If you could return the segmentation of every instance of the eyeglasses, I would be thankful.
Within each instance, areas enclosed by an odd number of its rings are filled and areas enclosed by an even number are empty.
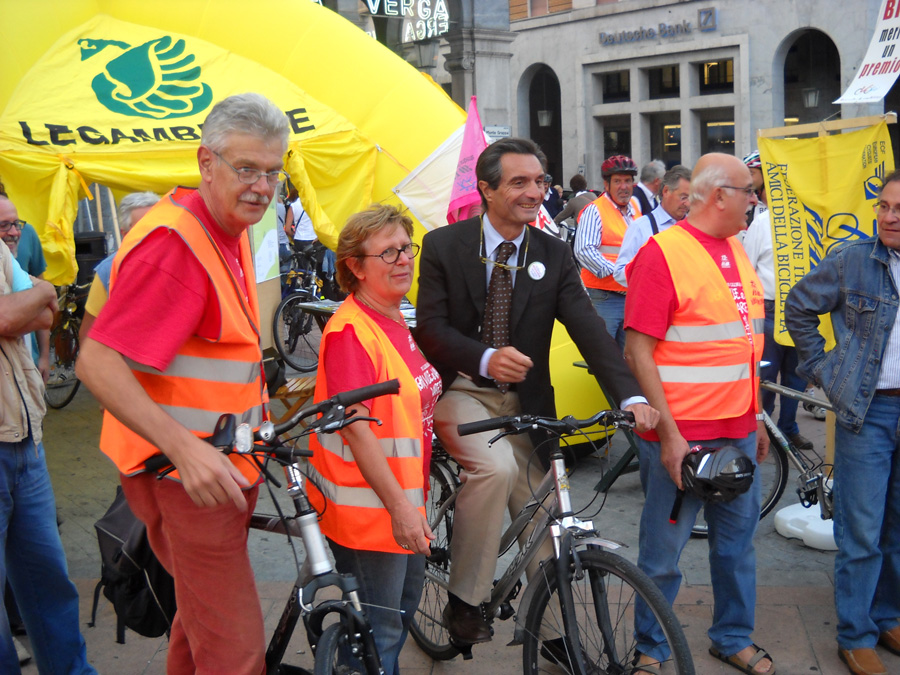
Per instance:
[[[393,247],[385,249],[381,254],[361,255],[358,257],[374,257],[381,258],[386,264],[395,264],[399,259],[401,253],[405,253],[409,259],[414,259],[418,254],[420,250],[420,246],[415,243],[410,243],[398,249]]]
[[[500,263],[485,257],[481,257],[480,260],[483,264],[490,265],[498,268],[502,270],[511,271],[517,271],[525,269],[524,265],[520,266],[516,266],[510,265],[504,263]]]
[[[280,181],[285,180],[289,175],[283,171],[278,171],[264,172],[254,168],[244,167],[239,169],[235,167],[229,162],[218,152],[213,150],[212,152],[230,167],[237,175],[240,182],[248,185],[252,185],[258,182],[261,177],[265,176],[267,182],[270,187],[275,187]]]
[[[718,186],[720,187],[742,191],[749,197],[753,194],[755,190],[752,186],[748,187],[742,187],[727,185]]]
[[[6,233],[10,228],[14,226],[20,231],[22,230],[25,224],[25,221],[18,219],[17,220],[4,222],[0,223],[0,232]]]
[[[882,201],[873,205],[873,209],[877,215],[881,217],[886,216],[889,212],[896,218],[900,218],[900,205],[891,207],[888,203]]]

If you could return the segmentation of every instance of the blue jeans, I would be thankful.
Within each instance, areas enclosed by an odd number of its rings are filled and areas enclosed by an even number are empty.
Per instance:
[[[374,638],[386,675],[399,675],[399,656],[408,633],[409,626],[415,614],[424,585],[425,556],[413,554],[400,554],[352,549],[344,547],[328,539],[338,572],[354,575],[359,583],[359,595],[374,634]]]
[[[55,503],[42,444],[35,445],[30,437],[20,443],[0,443],[0,569],[0,588],[4,587],[8,576],[19,606],[40,673],[67,674],[97,673],[87,662],[85,642],[79,630],[79,611],[77,590],[68,577],[67,565],[57,526]],[[19,673],[19,667],[6,612],[0,612],[0,673]]]
[[[793,347],[777,344],[774,338],[774,302],[765,301],[764,343],[763,360],[771,364],[761,370],[762,379],[777,382],[780,374],[780,385],[803,392],[807,382],[795,372],[799,362],[797,350]],[[799,401],[782,395],[780,399],[780,410],[777,425],[782,432],[789,436],[799,432],[796,417]],[[764,389],[761,393],[763,407],[770,416],[774,409],[775,393]]]
[[[625,302],[625,295],[619,293],[597,289],[587,288],[588,294],[598,314],[606,324],[607,331],[616,341],[624,351],[625,342],[624,320]]]
[[[900,618],[900,449],[900,398],[875,394],[858,434],[836,424],[834,471],[834,531],[838,552],[835,559],[835,598],[838,620],[838,644],[845,649],[870,648],[875,646],[880,632],[894,628]]]
[[[761,491],[757,480],[750,490],[729,503],[710,503],[705,505],[705,515],[709,528],[709,557],[714,600],[713,622],[708,634],[714,647],[724,654],[731,656],[751,644],[756,596],[756,572],[753,539],[759,519]],[[659,587],[671,605],[676,599],[682,577],[677,564],[703,503],[697,496],[685,495],[676,524],[669,522],[677,488],[660,461],[660,443],[638,439],[641,481],[645,499],[640,526],[638,565]],[[671,654],[661,629],[646,605],[638,599],[635,606],[635,631],[638,651],[659,660],[665,660]],[[742,439],[720,439],[699,441],[703,446],[718,447],[728,444],[735,446],[756,464],[756,433]]]

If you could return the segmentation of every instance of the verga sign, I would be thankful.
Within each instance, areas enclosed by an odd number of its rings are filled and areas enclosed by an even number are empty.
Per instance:
[[[401,34],[403,42],[409,42],[428,39],[440,36],[449,31],[449,16],[445,0],[365,0],[369,12],[374,16],[393,18],[401,18],[403,22]]]

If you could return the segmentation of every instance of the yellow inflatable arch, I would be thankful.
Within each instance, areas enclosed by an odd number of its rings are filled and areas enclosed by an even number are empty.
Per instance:
[[[242,0],[127,0],[1,0],[0,34],[7,49],[0,89],[0,175],[23,218],[37,225],[48,260],[47,278],[60,285],[75,278],[72,227],[78,200],[91,182],[103,183],[119,193],[136,190],[166,191],[175,185],[195,185],[200,181],[195,158],[201,124],[213,103],[236,92],[257,91],[273,100],[290,116],[292,131],[286,168],[296,182],[322,240],[333,247],[337,232],[349,215],[373,202],[398,200],[390,190],[464,122],[465,114],[434,83],[336,13],[304,0],[257,0],[250,5]]]

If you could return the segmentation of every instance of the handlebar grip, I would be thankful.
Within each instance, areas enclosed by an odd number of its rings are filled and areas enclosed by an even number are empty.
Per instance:
[[[396,394],[399,392],[399,381],[397,378],[387,381],[341,393],[332,398],[336,403],[345,407],[370,399],[385,395]]]
[[[458,432],[460,436],[470,435],[500,429],[504,427],[517,418],[508,416],[504,416],[462,424],[458,425]]]
[[[172,463],[168,458],[168,457],[162,454],[158,454],[152,456],[145,461],[145,469],[148,471],[157,471],[172,465]]]

